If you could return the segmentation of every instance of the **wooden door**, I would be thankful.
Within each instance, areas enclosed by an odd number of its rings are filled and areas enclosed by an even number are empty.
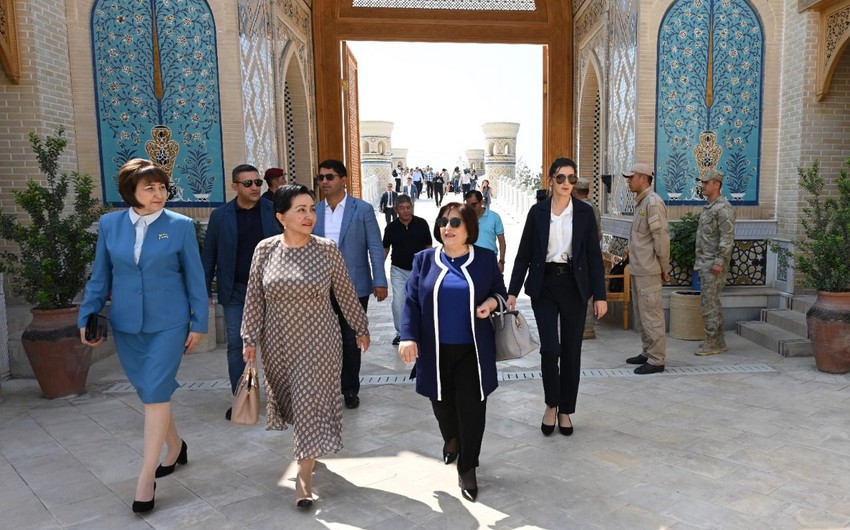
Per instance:
[[[357,61],[347,44],[342,42],[344,62],[343,69],[343,119],[344,137],[346,158],[345,162],[348,173],[348,194],[358,198],[362,198],[360,147],[358,95]]]

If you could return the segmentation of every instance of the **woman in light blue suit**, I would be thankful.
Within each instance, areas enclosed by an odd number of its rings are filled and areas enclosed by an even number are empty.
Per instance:
[[[109,296],[112,300],[110,319],[119,358],[129,380],[136,388],[145,410],[143,462],[132,507],[134,512],[148,512],[154,508],[155,479],[172,473],[177,464],[187,464],[187,446],[180,438],[172,416],[170,398],[178,386],[176,376],[183,354],[192,349],[207,330],[208,304],[204,278],[193,221],[189,218],[164,209],[168,194],[169,176],[149,160],[133,159],[120,168],[118,178],[119,193],[132,208],[106,214],[100,220],[95,262],[80,310],[78,323],[82,342],[91,346],[98,346],[103,340],[92,343],[85,340],[85,326],[89,315],[100,312]],[[169,445],[164,464],[157,467],[164,441]]]

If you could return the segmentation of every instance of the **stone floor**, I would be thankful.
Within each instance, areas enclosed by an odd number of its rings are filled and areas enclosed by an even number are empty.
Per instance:
[[[225,350],[187,356],[177,377],[186,384],[173,397],[175,419],[189,449],[189,465],[158,481],[155,511],[141,517],[130,511],[140,459],[143,422],[140,404],[113,356],[92,366],[86,395],[50,401],[42,398],[34,380],[3,381],[0,414],[0,528],[19,529],[358,528],[415,529],[601,528],[650,529],[721,528],[725,529],[844,528],[850,523],[850,377],[818,373],[811,358],[786,359],[729,333],[730,353],[706,358],[693,356],[697,343],[668,339],[668,373],[635,377],[623,360],[638,351],[639,337],[613,320],[597,326],[598,339],[584,342],[582,380],[574,436],[542,436],[539,426],[543,408],[538,355],[499,365],[505,379],[489,400],[487,425],[479,470],[479,503],[461,499],[455,471],[441,462],[441,440],[428,403],[401,377],[407,370],[395,352],[389,302],[371,302],[369,308],[373,344],[363,359],[362,376],[395,375],[398,382],[364,385],[360,409],[344,411],[344,451],[320,459],[314,479],[315,506],[305,513],[294,508],[291,432],[266,432],[261,425],[241,428],[223,420],[230,398],[225,382]],[[505,215],[509,239],[518,240],[521,221]],[[418,207],[430,221],[435,213],[426,205]],[[530,318],[528,299],[520,299],[520,306]]]

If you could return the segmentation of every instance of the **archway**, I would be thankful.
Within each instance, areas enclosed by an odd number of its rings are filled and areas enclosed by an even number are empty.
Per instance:
[[[599,189],[598,178],[601,172],[601,121],[600,80],[596,62],[594,60],[590,60],[582,83],[578,113],[578,159],[579,175],[591,181],[590,197],[601,209],[600,198],[601,194]]]
[[[280,61],[284,84],[283,88],[284,102],[283,110],[280,114],[279,129],[285,135],[285,139],[279,139],[278,145],[282,146],[278,157],[284,165],[288,173],[288,181],[297,183],[312,187],[312,173],[313,161],[311,160],[308,92],[306,88],[307,83],[298,56],[295,52],[292,42],[283,51]]]
[[[420,42],[491,43],[508,44],[535,44],[543,46],[543,161],[557,154],[570,154],[572,149],[572,62],[572,15],[569,2],[558,0],[515,0],[515,9],[490,10],[478,9],[428,9],[429,1],[421,0],[420,7],[410,8],[411,2],[397,2],[397,7],[368,7],[377,3],[366,0],[330,0],[314,3],[312,21],[316,78],[324,82],[316,84],[316,121],[319,158],[336,158],[348,161],[345,155],[346,136],[343,104],[342,57],[340,50],[343,42],[353,40],[408,41],[413,36]],[[394,2],[381,1],[381,6],[393,6]]]

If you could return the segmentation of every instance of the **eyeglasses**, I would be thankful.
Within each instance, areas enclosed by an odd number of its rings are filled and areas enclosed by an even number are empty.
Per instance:
[[[329,173],[327,174],[318,174],[316,177],[319,182],[320,182],[324,180],[332,181],[334,178],[340,176],[334,173]]]
[[[566,180],[568,180],[570,184],[575,185],[578,179],[577,175],[573,174],[567,175],[562,174],[558,174],[553,177],[558,184],[562,184]]]
[[[445,228],[448,224],[453,228],[457,228],[461,226],[462,222],[462,218],[455,217],[450,219],[446,217],[439,217],[436,222],[438,227]]]
[[[252,187],[254,185],[258,187],[261,187],[264,181],[261,179],[254,179],[252,180],[247,180],[238,182],[238,184],[240,184],[245,187],[248,188]]]

